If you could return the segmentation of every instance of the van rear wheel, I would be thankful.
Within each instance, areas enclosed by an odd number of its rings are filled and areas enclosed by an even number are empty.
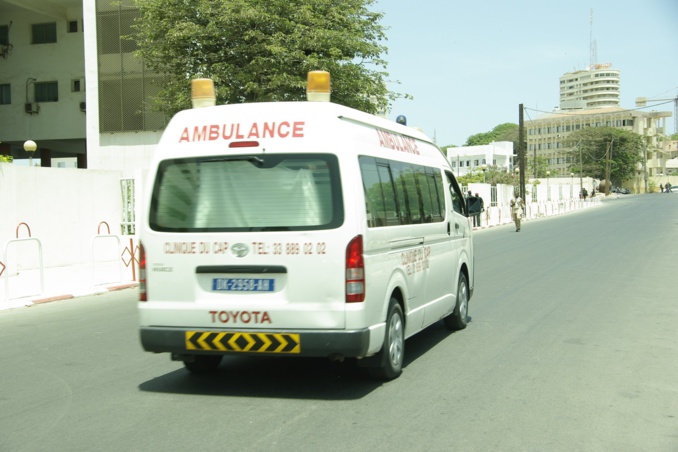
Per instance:
[[[375,356],[376,366],[368,368],[372,377],[382,380],[391,380],[401,375],[404,358],[404,317],[402,309],[397,299],[392,297],[390,303],[386,323],[386,329],[384,343],[380,352]]]
[[[215,372],[222,360],[222,356],[218,355],[195,355],[184,360],[184,365],[188,371],[194,374],[206,374]]]
[[[469,299],[468,294],[468,286],[465,274],[464,273],[460,273],[458,284],[456,301],[456,305],[452,313],[444,318],[443,321],[446,328],[453,331],[460,330],[466,328],[468,319],[468,303]]]

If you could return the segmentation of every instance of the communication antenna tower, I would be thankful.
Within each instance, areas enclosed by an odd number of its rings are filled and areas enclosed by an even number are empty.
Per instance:
[[[596,42],[593,38],[593,8],[590,11],[590,59],[589,70],[594,70],[597,63],[597,46]]]

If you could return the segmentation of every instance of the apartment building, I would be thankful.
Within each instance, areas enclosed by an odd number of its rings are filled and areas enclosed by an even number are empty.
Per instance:
[[[639,165],[635,178],[627,183],[638,192],[644,191],[646,177],[652,177],[661,172],[662,161],[655,157],[662,147],[666,132],[666,118],[673,116],[671,111],[646,111],[638,109],[629,110],[619,107],[619,72],[606,65],[597,65],[593,70],[579,71],[565,74],[561,79],[561,107],[550,113],[545,113],[525,122],[527,160],[542,157],[546,158],[552,174],[566,176],[570,174],[570,161],[567,153],[573,149],[566,148],[563,143],[570,134],[578,130],[589,127],[613,127],[631,131],[644,137],[648,157],[644,165]]]
[[[610,63],[597,64],[586,70],[580,70],[564,74],[560,79],[560,110],[582,110],[620,106],[620,71],[613,69]]]
[[[135,172],[146,170],[153,150],[168,119],[151,109],[151,100],[163,81],[162,77],[145,69],[141,61],[132,54],[137,44],[122,37],[132,34],[132,25],[138,13],[131,0],[31,0],[0,0],[0,134],[0,154],[10,155],[17,159],[32,158],[34,163],[47,167],[68,159],[76,160],[79,168],[121,170],[125,177],[134,177]],[[26,152],[24,143],[29,140],[36,143],[37,149],[33,153]]]

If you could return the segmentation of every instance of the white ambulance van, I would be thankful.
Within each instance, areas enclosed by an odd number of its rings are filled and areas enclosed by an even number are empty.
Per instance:
[[[195,108],[178,113],[168,125],[157,148],[146,186],[140,237],[140,335],[142,347],[148,352],[167,352],[194,374],[215,371],[225,354],[343,358],[355,358],[377,378],[390,380],[401,374],[406,339],[437,321],[454,330],[466,328],[468,304],[474,288],[474,262],[472,232],[462,192],[445,157],[430,139],[416,129],[326,101],[258,103]],[[317,91],[329,92],[329,73],[313,72],[309,74],[311,96]]]

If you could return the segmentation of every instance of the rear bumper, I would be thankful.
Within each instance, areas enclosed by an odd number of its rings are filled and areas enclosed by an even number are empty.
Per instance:
[[[363,357],[367,354],[370,336],[370,329],[352,330],[286,330],[280,331],[239,329],[235,330],[191,328],[143,327],[139,330],[143,350],[156,353],[167,352],[184,355],[191,354],[235,354],[258,355],[279,355],[313,357],[324,357],[340,355],[346,357]]]

